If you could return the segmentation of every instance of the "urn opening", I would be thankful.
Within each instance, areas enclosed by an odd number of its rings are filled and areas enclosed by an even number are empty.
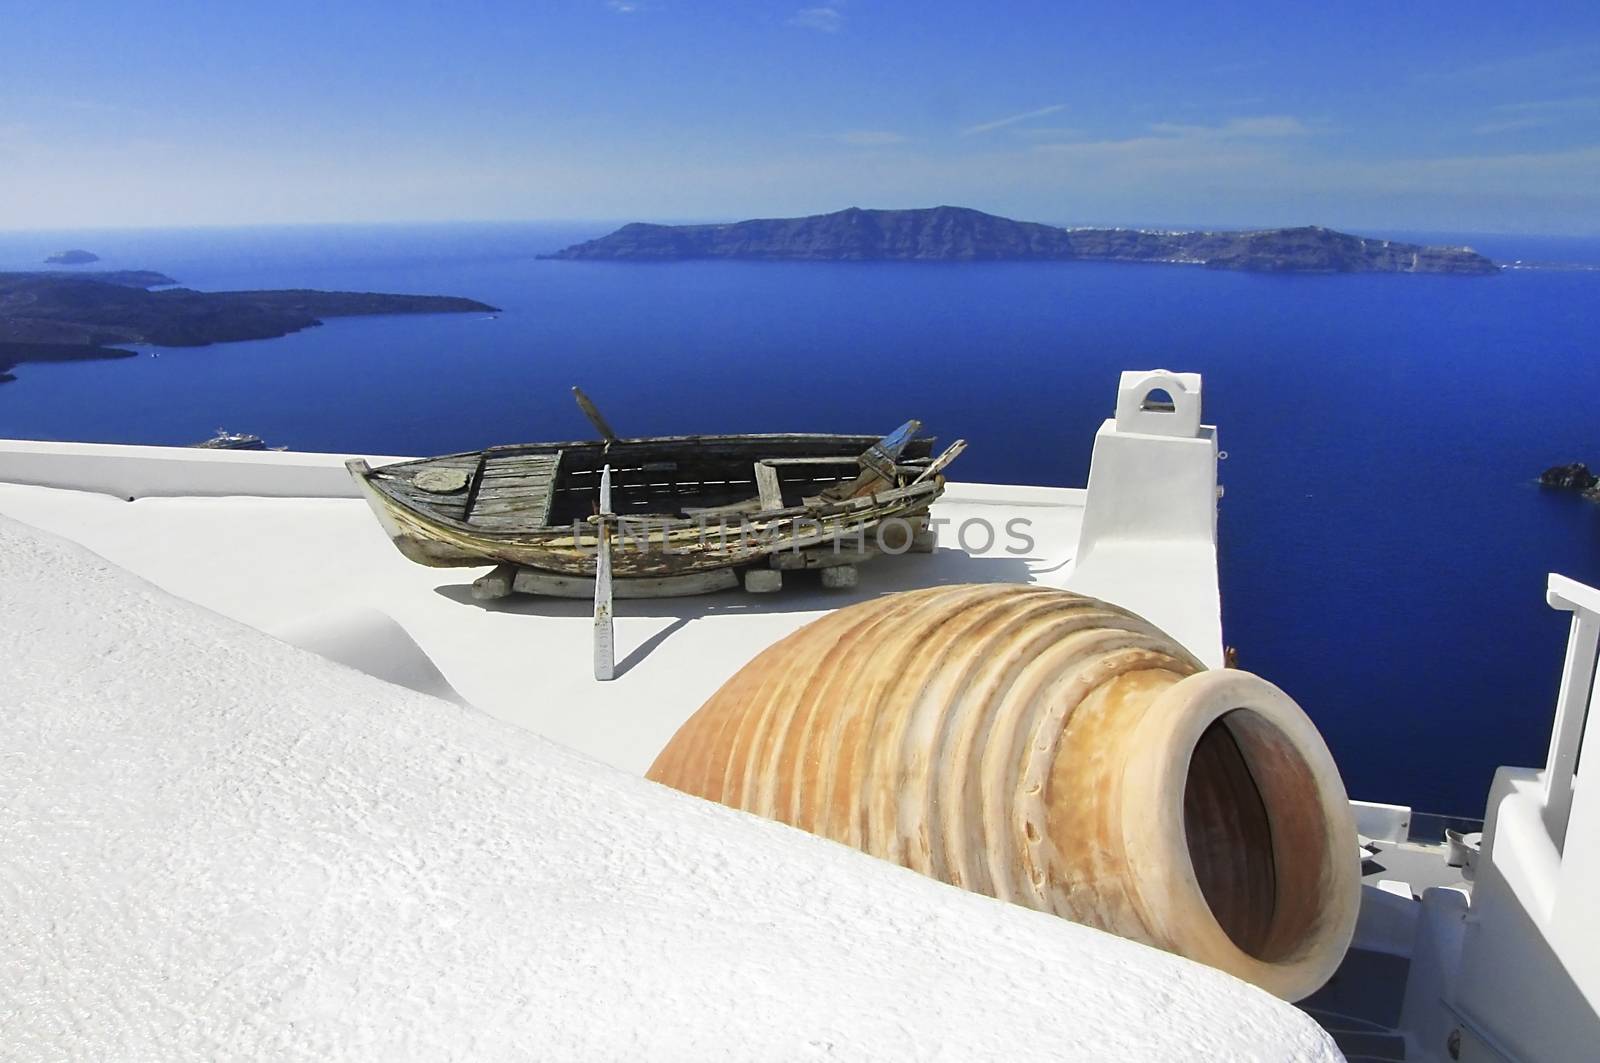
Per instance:
[[[1235,946],[1256,959],[1270,963],[1288,960],[1312,947],[1320,916],[1334,901],[1325,867],[1329,833],[1314,772],[1288,736],[1261,714],[1242,707],[1223,714],[1204,730],[1192,754],[1184,794],[1184,830],[1191,863],[1206,905]]]

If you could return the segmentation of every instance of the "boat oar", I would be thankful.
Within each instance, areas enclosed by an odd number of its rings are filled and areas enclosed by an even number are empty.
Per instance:
[[[612,612],[611,545],[611,468],[608,463],[603,469],[601,477],[595,581],[593,654],[595,680],[608,681],[614,678],[614,638]]]
[[[618,438],[592,401],[579,387],[573,386],[571,390],[580,408],[605,441],[614,442]]]

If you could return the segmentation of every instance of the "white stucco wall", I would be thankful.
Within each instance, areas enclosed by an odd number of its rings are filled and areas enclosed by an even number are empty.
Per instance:
[[[161,496],[359,497],[343,464],[348,456],[305,452],[251,451],[0,439],[0,481],[102,493],[128,500]],[[374,466],[403,459],[391,457],[369,457]]]
[[[1033,912],[960,891],[836,845],[632,778],[473,710],[380,682],[170,596],[76,546],[0,517],[0,1022],[7,1059],[1009,1059],[1336,1060],[1336,1049],[1302,1013],[1218,971]]]
[[[1067,588],[1114,602],[1148,618],[1171,614],[1162,626],[1212,668],[1224,663],[1217,556],[1218,449],[1216,428],[1202,424],[1202,382],[1198,374],[1151,370],[1122,373],[1114,418],[1107,419],[1096,433],[1081,528]],[[1173,400],[1173,410],[1144,409],[1144,402],[1158,388]],[[1168,610],[1168,603],[1182,603],[1181,609]]]

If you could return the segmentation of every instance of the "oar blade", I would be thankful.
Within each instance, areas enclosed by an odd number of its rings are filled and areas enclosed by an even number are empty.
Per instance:
[[[600,434],[602,438],[608,442],[615,441],[618,437],[601,414],[596,406],[581,388],[573,386],[571,390],[581,410],[587,418]]]

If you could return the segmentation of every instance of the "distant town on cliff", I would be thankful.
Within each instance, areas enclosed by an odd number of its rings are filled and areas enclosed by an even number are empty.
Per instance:
[[[1266,272],[1375,272],[1486,275],[1499,271],[1494,262],[1469,248],[1429,246],[1357,236],[1315,226],[1244,231],[1161,231],[1115,228],[1067,228],[1014,220],[967,208],[942,206],[922,209],[884,210],[854,208],[808,217],[691,225],[629,224],[604,237],[569,247],[547,257],[571,260],[640,260],[735,259],[825,261],[1111,261],[1197,265],[1209,268]]]

